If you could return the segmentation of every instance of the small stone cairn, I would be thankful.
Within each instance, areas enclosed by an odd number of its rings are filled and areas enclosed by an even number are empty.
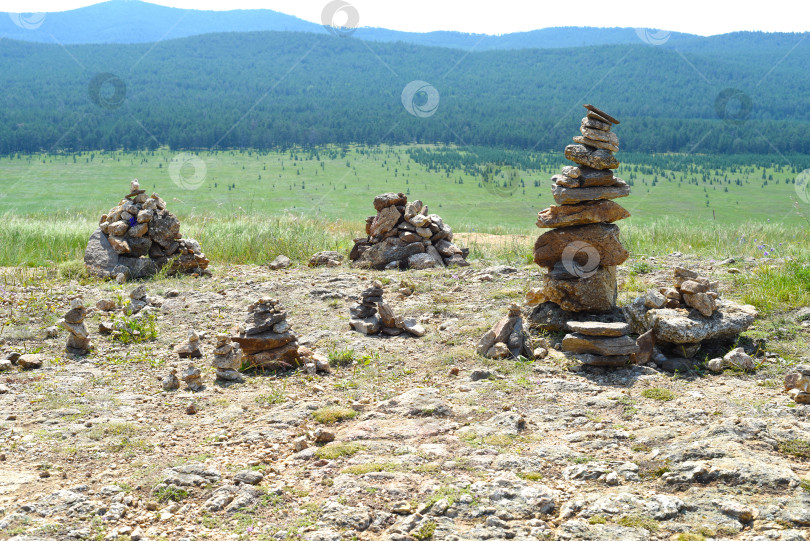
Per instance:
[[[537,227],[552,229],[538,237],[534,250],[534,262],[548,270],[542,287],[530,290],[526,301],[531,305],[540,305],[536,311],[549,311],[548,303],[555,305],[551,310],[556,313],[563,312],[565,322],[558,327],[569,332],[562,341],[562,351],[575,354],[585,364],[597,366],[619,366],[627,364],[639,350],[635,340],[629,336],[630,326],[623,322],[595,320],[597,314],[610,314],[616,311],[617,287],[616,268],[630,256],[619,239],[619,228],[613,222],[629,217],[631,213],[611,200],[630,195],[630,186],[612,172],[620,165],[612,153],[619,151],[618,138],[610,129],[620,121],[591,105],[584,105],[588,112],[582,120],[580,128],[581,135],[573,138],[575,144],[565,147],[565,157],[578,165],[563,167],[562,174],[553,176],[552,194],[558,206],[552,206],[539,213]]]
[[[217,335],[217,343],[213,358],[212,365],[216,370],[216,380],[223,382],[243,382],[244,380],[239,371],[242,363],[242,351],[239,345],[232,342],[230,337],[226,334]]]
[[[387,193],[375,197],[374,204],[377,214],[366,219],[366,237],[355,239],[355,243],[349,257],[355,267],[379,269],[408,268],[417,270],[437,267],[454,266],[468,266],[467,258],[469,251],[458,247],[452,243],[453,237],[452,229],[437,214],[429,214],[428,207],[418,200],[408,203],[407,196],[402,193]]]
[[[130,193],[99,220],[99,227],[91,236],[85,252],[85,263],[90,273],[105,278],[122,276],[128,279],[144,278],[152,275],[168,264],[170,273],[204,273],[210,263],[202,252],[199,243],[192,239],[183,239],[180,234],[180,223],[176,216],[166,210],[166,203],[156,194],[147,197],[136,179],[130,185]]]
[[[520,307],[516,303],[509,306],[508,315],[503,318],[489,331],[481,338],[477,346],[477,353],[488,358],[499,359],[524,357],[528,359],[534,358],[529,338],[525,329]]]
[[[292,330],[290,325],[286,320],[288,314],[278,300],[264,297],[250,305],[245,323],[237,335],[232,337],[232,341],[237,342],[241,347],[245,359],[251,367],[258,367],[268,369],[282,369],[291,368],[300,364],[299,348],[296,335]]]
[[[200,345],[200,338],[197,332],[191,329],[188,334],[188,338],[187,343],[180,346],[177,350],[178,357],[182,359],[189,358],[193,359],[196,358],[202,358],[203,354]]]
[[[87,314],[87,310],[84,306],[82,299],[76,298],[71,301],[71,308],[59,322],[59,326],[67,330],[69,334],[66,346],[66,351],[71,354],[84,355],[88,353],[91,347],[91,343],[89,337],[89,333],[84,323]]]
[[[715,290],[719,285],[718,281],[710,281],[708,277],[699,276],[697,272],[681,267],[673,267],[674,277],[673,286],[649,291],[646,295],[644,302],[646,308],[653,309],[668,308],[672,309],[685,308],[693,308],[697,310],[705,317],[711,317],[718,307],[717,302],[719,295]]]
[[[371,286],[362,292],[360,302],[354,307],[350,309],[350,324],[351,328],[366,335],[375,335],[380,333],[390,336],[398,336],[404,332],[417,337],[424,336],[426,332],[423,326],[419,324],[413,319],[404,319],[403,317],[394,315],[393,311],[388,304],[384,302],[382,282],[374,280]]]
[[[793,370],[785,376],[784,383],[785,390],[790,397],[797,403],[802,404],[810,404],[810,365],[796,365]]]
[[[189,365],[183,372],[181,378],[186,384],[188,389],[193,392],[198,392],[204,390],[204,386],[202,380],[202,375],[200,370],[192,365]]]

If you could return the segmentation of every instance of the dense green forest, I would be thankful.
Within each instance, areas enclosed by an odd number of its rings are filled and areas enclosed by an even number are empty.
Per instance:
[[[559,151],[576,135],[583,102],[595,103],[623,121],[616,129],[624,152],[792,154],[810,153],[810,80],[805,69],[810,59],[810,42],[795,44],[789,38],[768,41],[768,47],[757,48],[757,34],[726,38],[734,44],[693,52],[646,45],[608,45],[562,49],[470,52],[400,43],[372,43],[315,34],[286,32],[209,34],[152,44],[64,46],[4,40],[0,49],[0,84],[4,90],[0,112],[0,154],[108,149],[155,149],[166,145],[172,149],[281,148],[332,143],[394,144],[418,142]],[[409,114],[402,104],[402,89],[413,79],[433,84],[440,97],[435,114],[422,118]],[[734,52],[748,42],[750,54]]]

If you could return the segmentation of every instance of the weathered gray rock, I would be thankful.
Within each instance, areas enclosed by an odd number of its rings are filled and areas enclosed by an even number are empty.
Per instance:
[[[379,212],[390,207],[400,205],[405,205],[407,202],[407,196],[403,193],[385,193],[375,197],[373,203],[375,210]]]
[[[430,387],[412,389],[400,395],[381,403],[378,407],[381,411],[407,416],[447,416],[452,414],[452,409],[441,396],[439,389]]]
[[[610,223],[630,217],[630,213],[624,208],[612,201],[604,199],[597,201],[590,201],[579,204],[568,204],[548,207],[538,214],[537,226],[541,228],[553,228],[600,223]]]
[[[556,304],[565,312],[608,312],[615,308],[617,293],[616,274],[615,267],[599,267],[589,276],[580,278],[567,273],[560,262],[555,268],[555,272],[548,273],[544,278],[544,284],[542,288],[531,289],[527,295],[527,303],[531,306],[552,302]],[[560,329],[565,330],[564,322]]]
[[[431,254],[425,253],[417,253],[409,256],[407,260],[408,268],[415,270],[422,270],[434,268],[437,266],[437,261]],[[443,266],[442,262],[441,266]]]
[[[335,267],[339,266],[344,258],[343,254],[333,251],[323,251],[315,254],[311,257],[308,263],[309,267],[319,267],[323,266],[330,267]]]
[[[567,328],[572,332],[590,336],[615,337],[627,335],[630,331],[629,325],[621,322],[615,322],[611,323],[607,322],[587,321],[572,321],[567,321]]]
[[[101,229],[96,229],[91,235],[86,248],[84,258],[85,265],[90,273],[99,277],[106,278],[110,276],[114,268],[119,265],[119,254],[112,247],[106,235],[102,233]]]
[[[716,339],[732,339],[749,328],[757,314],[756,309],[749,305],[741,305],[727,301],[719,301],[717,309],[711,317],[705,317],[696,310],[672,309],[647,309],[644,305],[644,298],[640,297],[624,308],[625,315],[635,333],[642,334],[653,329],[657,341],[679,344],[693,344]]]
[[[360,255],[354,264],[356,267],[365,268],[383,269],[388,264],[394,262],[406,262],[411,255],[425,253],[425,246],[420,242],[405,244],[402,240],[397,237],[390,237],[378,243],[373,245]]]
[[[44,354],[23,354],[17,359],[17,363],[21,368],[26,370],[35,369],[41,368],[47,359]]]
[[[566,335],[563,339],[562,344],[563,351],[574,353],[587,353],[597,355],[610,356],[627,355],[637,353],[639,350],[638,346],[634,340],[628,336],[614,337],[593,337],[575,333]]]
[[[568,188],[557,185],[552,186],[552,194],[557,204],[562,205],[568,205],[577,204],[589,201],[600,200],[607,200],[630,196],[630,187],[623,180],[616,178],[612,186],[600,186],[584,188]]]
[[[608,169],[615,169],[619,167],[619,163],[609,150],[597,149],[580,144],[568,145],[565,149],[565,158],[583,166],[601,170]]]
[[[291,265],[291,260],[286,256],[282,254],[276,257],[272,262],[267,265],[272,270],[278,270],[282,269],[287,268]]]
[[[619,228],[614,224],[605,224],[601,223],[555,229],[551,230],[539,236],[534,247],[534,262],[540,266],[552,269],[561,262],[568,262],[569,269],[563,265],[563,269],[570,273],[579,268],[591,271],[597,266],[608,267],[620,265],[628,258],[629,254],[622,244],[619,235]]]

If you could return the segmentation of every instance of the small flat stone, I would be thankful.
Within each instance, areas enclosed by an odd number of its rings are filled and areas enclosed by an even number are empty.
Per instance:
[[[618,168],[620,164],[610,151],[602,149],[597,149],[581,144],[568,145],[565,149],[565,158],[581,165],[601,170]]]
[[[610,131],[611,127],[611,124],[607,122],[603,122],[586,116],[586,117],[582,119],[581,126],[592,129],[604,131]]]
[[[563,338],[562,345],[563,351],[574,353],[587,353],[595,355],[612,356],[633,354],[638,352],[639,348],[635,340],[627,336],[605,338],[603,337],[593,337],[577,333],[567,335]]]
[[[621,322],[607,323],[592,321],[569,321],[567,325],[568,329],[573,332],[591,336],[615,337],[627,335],[630,331],[629,325]]]
[[[600,116],[605,119],[610,123],[617,125],[621,123],[617,119],[594,106],[590,104],[585,104],[584,106],[587,110]]]
[[[612,152],[619,152],[619,147],[610,143],[602,141],[595,140],[582,136],[575,136],[572,140],[576,143],[584,145],[598,149],[606,150]]]
[[[610,223],[630,217],[630,213],[621,206],[609,199],[577,204],[554,206],[545,209],[538,214],[537,226],[541,228],[556,228],[604,222]]]
[[[607,356],[588,354],[581,354],[576,357],[584,364],[591,366],[616,367],[625,366],[629,364],[630,360],[630,355]]]
[[[620,179],[617,179],[620,183],[614,186],[583,188],[567,188],[560,186],[553,186],[552,193],[556,203],[560,205],[575,204],[590,201],[620,198],[630,196],[630,187]]]

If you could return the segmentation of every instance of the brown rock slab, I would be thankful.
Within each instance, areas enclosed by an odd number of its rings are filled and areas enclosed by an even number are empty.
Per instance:
[[[235,336],[231,339],[239,344],[246,356],[254,353],[279,348],[295,340],[296,336],[291,332],[279,333],[267,332],[248,336],[246,335]]]
[[[610,323],[593,321],[568,321],[567,326],[569,331],[589,336],[608,337],[612,337],[625,336],[630,332],[630,328],[628,324],[620,322],[614,322]]]
[[[586,354],[581,354],[576,356],[583,364],[591,366],[612,367],[619,367],[628,365],[631,360],[631,355],[623,355],[609,356]]]
[[[651,330],[638,337],[636,342],[639,347],[639,352],[635,354],[635,364],[646,364],[652,360],[653,350],[655,346],[655,337],[653,331]]]
[[[614,145],[618,147],[619,143],[618,136],[613,132],[596,129],[592,129],[585,126],[581,126],[580,129],[582,136],[592,140],[602,141]]]
[[[552,206],[542,211],[538,214],[537,226],[541,228],[556,228],[590,224],[603,222],[610,223],[630,217],[630,213],[621,206],[610,200],[595,201],[569,205]]]
[[[544,284],[535,297],[532,304],[537,303],[544,307],[547,303],[553,303],[560,307],[564,312],[578,312],[599,313],[612,311],[615,307],[617,295],[617,289],[615,267],[599,267],[594,274],[584,278],[573,277],[565,272],[547,274],[544,278]]]
[[[588,187],[603,186],[610,186],[616,183],[613,171],[609,169],[601,170],[583,166],[579,168],[580,170],[580,187],[584,188]]]
[[[586,118],[592,119],[605,124],[611,125],[611,123],[605,118],[598,114],[591,111],[590,111],[586,114]]]
[[[562,348],[563,352],[579,353],[608,356],[628,355],[638,353],[639,348],[635,340],[628,336],[616,337],[593,337],[575,333],[566,335],[563,339],[562,344]]]
[[[587,110],[600,116],[605,119],[610,123],[617,125],[621,123],[617,119],[594,106],[590,104],[585,104],[584,106]]]
[[[581,165],[601,170],[608,169],[614,169],[618,168],[620,164],[610,151],[602,149],[596,149],[580,144],[568,145],[565,149],[565,158]]]
[[[587,116],[582,119],[581,126],[592,129],[604,131],[610,131],[612,125],[608,122],[604,122]]]
[[[282,347],[266,351],[258,352],[244,357],[251,367],[259,367],[267,369],[276,369],[289,368],[299,364],[298,342],[291,342]]]
[[[26,369],[32,369],[41,368],[46,359],[45,355],[41,354],[24,354],[17,359],[17,363],[21,368]]]
[[[575,136],[572,140],[576,143],[584,145],[598,149],[603,149],[612,152],[618,152],[620,147],[607,142],[590,139],[586,137],[580,136]]]
[[[370,228],[370,236],[380,236],[384,235],[395,228],[395,227],[402,217],[402,215],[395,206],[390,206],[382,209],[375,218]]]
[[[551,179],[556,185],[571,188],[577,188],[581,185],[579,179],[569,177],[565,175],[561,174],[562,175],[554,175]]]
[[[589,201],[613,199],[630,196],[630,187],[622,180],[617,178],[614,186],[608,186],[584,188],[567,188],[560,186],[552,186],[552,194],[556,203],[561,205],[576,204]]]
[[[385,193],[375,197],[373,204],[375,209],[379,212],[386,208],[394,206],[403,205],[407,205],[407,196],[403,193]]]
[[[555,229],[544,233],[538,237],[534,249],[534,260],[539,266],[551,269],[566,258],[571,261],[583,269],[595,269],[597,265],[606,267],[620,265],[630,256],[619,239],[619,227],[613,224],[605,224],[601,223]],[[598,261],[592,260],[598,256]],[[573,272],[571,268],[567,271]]]

